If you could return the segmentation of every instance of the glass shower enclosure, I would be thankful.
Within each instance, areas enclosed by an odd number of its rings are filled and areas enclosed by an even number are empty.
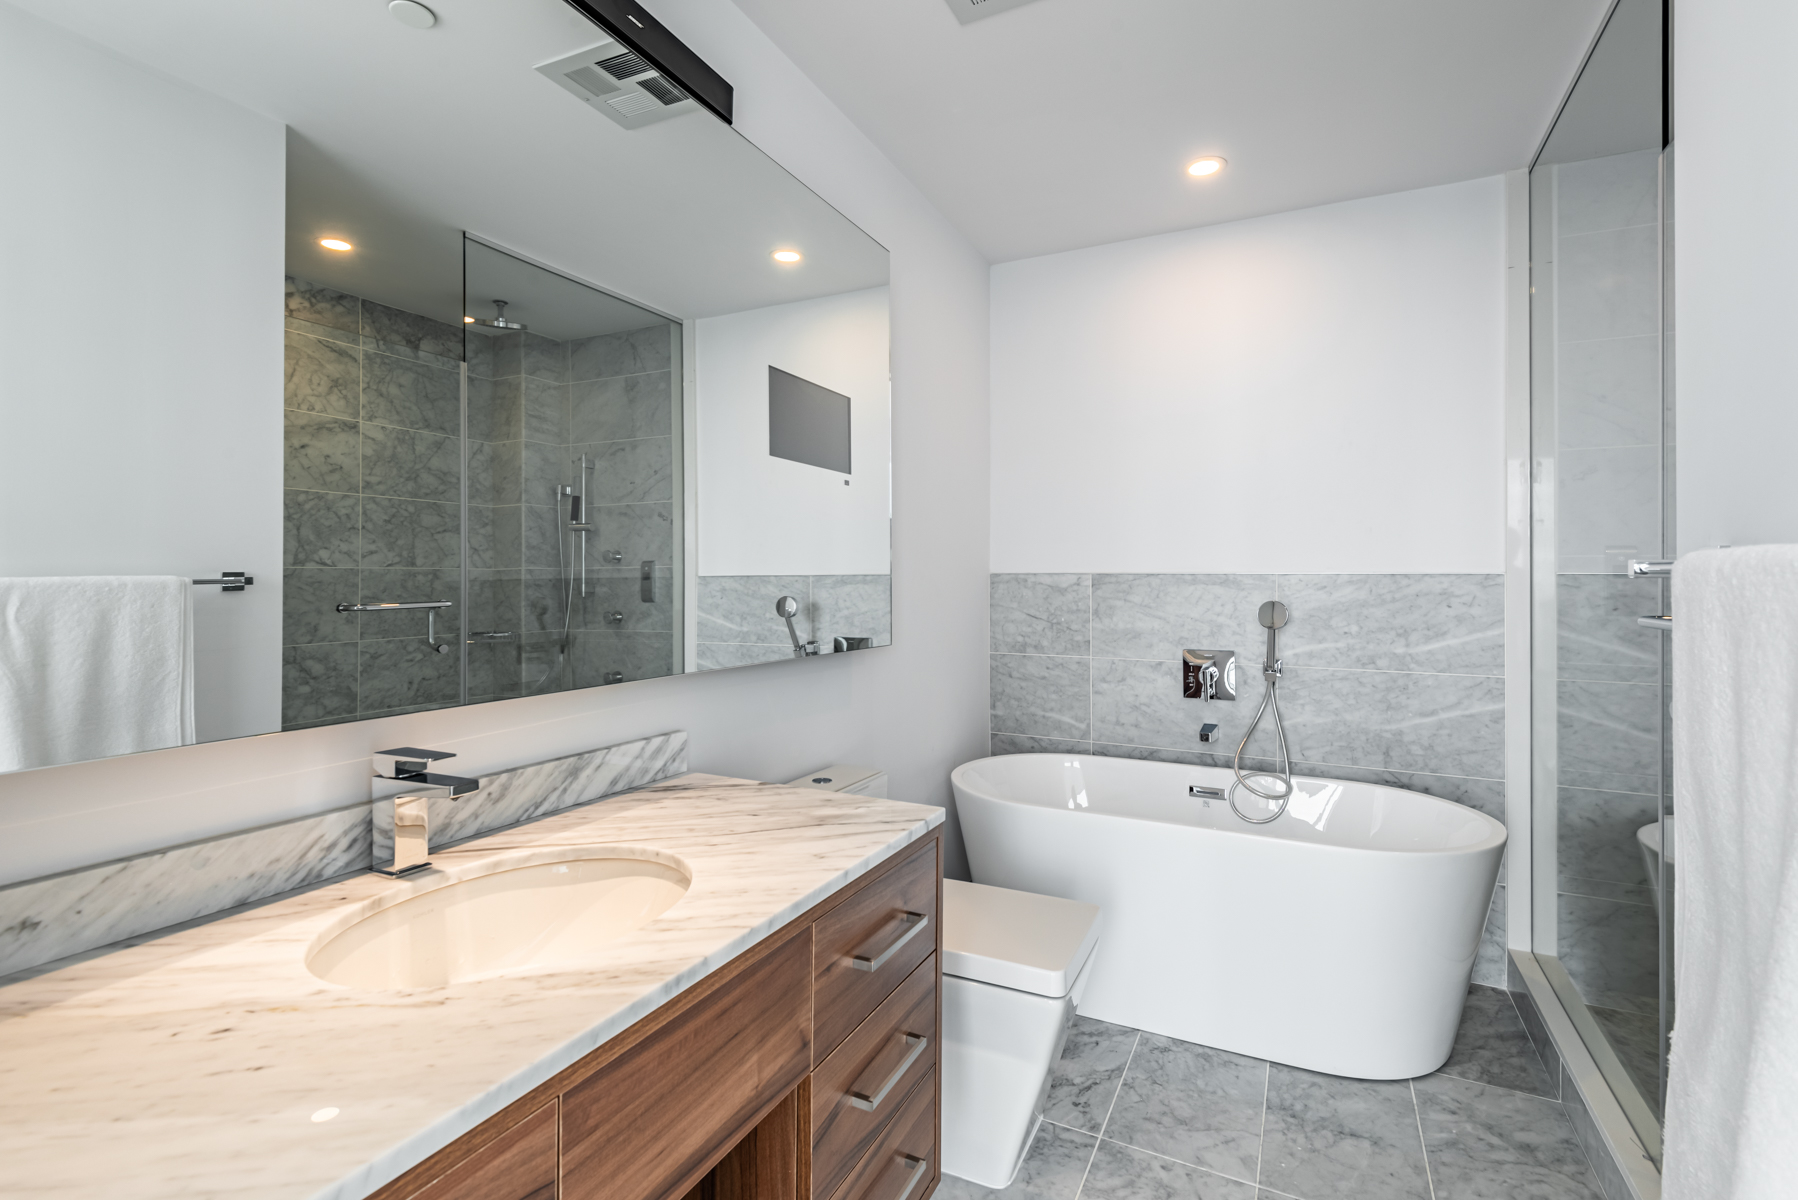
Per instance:
[[[1650,617],[1668,613],[1664,561],[1672,556],[1674,471],[1672,396],[1667,383],[1671,155],[1665,104],[1663,8],[1656,0],[1619,0],[1530,172],[1532,529],[1532,947],[1545,975],[1650,1154],[1658,1160],[1668,1032],[1672,1023],[1670,919],[1673,852],[1667,700],[1669,682],[1666,634]]]

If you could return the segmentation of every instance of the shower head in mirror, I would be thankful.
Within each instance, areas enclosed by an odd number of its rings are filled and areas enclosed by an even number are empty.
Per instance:
[[[505,309],[510,302],[496,298],[492,302],[496,310],[495,318],[464,317],[464,323],[490,329],[507,332],[523,332],[529,327],[525,324],[509,320],[505,316]]]
[[[790,619],[798,614],[799,608],[797,600],[793,597],[783,595],[776,600],[775,611],[777,615],[785,619]]]

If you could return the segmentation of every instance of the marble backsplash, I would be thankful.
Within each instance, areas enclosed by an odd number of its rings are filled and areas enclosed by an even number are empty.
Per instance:
[[[376,855],[370,800],[363,799],[333,811],[0,887],[0,976],[368,868]],[[480,793],[432,805],[434,844],[440,847],[689,771],[686,733],[678,731],[482,776]]]

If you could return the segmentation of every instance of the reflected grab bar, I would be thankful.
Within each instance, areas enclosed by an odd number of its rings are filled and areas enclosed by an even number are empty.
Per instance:
[[[441,600],[421,602],[389,602],[369,604],[355,603],[341,603],[335,606],[338,613],[393,611],[406,610],[450,608],[454,602]]]

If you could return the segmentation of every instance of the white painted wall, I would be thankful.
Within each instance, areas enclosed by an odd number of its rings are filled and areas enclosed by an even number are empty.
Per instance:
[[[1502,180],[1493,178],[1360,200],[1004,264],[992,270],[992,570],[996,572],[1498,572],[1503,566],[1504,229]]]
[[[1798,232],[1792,217],[1798,198],[1798,7],[1775,0],[1710,0],[1674,6],[1674,203],[1669,214],[1676,230],[1673,286],[1677,351],[1677,547],[1681,553],[1709,546],[1798,541],[1798,363],[1790,350],[1798,323]]]
[[[895,645],[889,649],[652,681],[198,746],[0,777],[0,883],[338,806],[368,794],[368,753],[400,743],[456,751],[455,769],[475,773],[676,728],[690,730],[695,768],[779,781],[831,761],[866,762],[890,771],[895,798],[950,806],[949,770],[987,751],[988,267],[969,245],[729,0],[657,0],[658,16],[737,86],[738,128],[892,250]],[[114,278],[141,305],[161,302],[160,279]],[[18,110],[52,123],[56,114],[35,104]],[[949,865],[966,872],[956,844]]]
[[[224,570],[248,571],[258,582],[241,594],[195,589],[196,719],[202,741],[280,728],[282,491],[282,248],[285,134],[282,125],[151,72],[0,3],[0,109],[28,117],[0,122],[0,153],[7,179],[0,200],[0,410],[6,425],[0,440],[0,576],[143,574],[214,577]]]
[[[880,288],[698,320],[695,325],[698,456],[698,565],[702,575],[771,575],[887,574],[890,569],[890,503],[889,288]],[[768,369],[771,365],[851,398],[851,473],[846,487],[843,474],[769,455]]]

